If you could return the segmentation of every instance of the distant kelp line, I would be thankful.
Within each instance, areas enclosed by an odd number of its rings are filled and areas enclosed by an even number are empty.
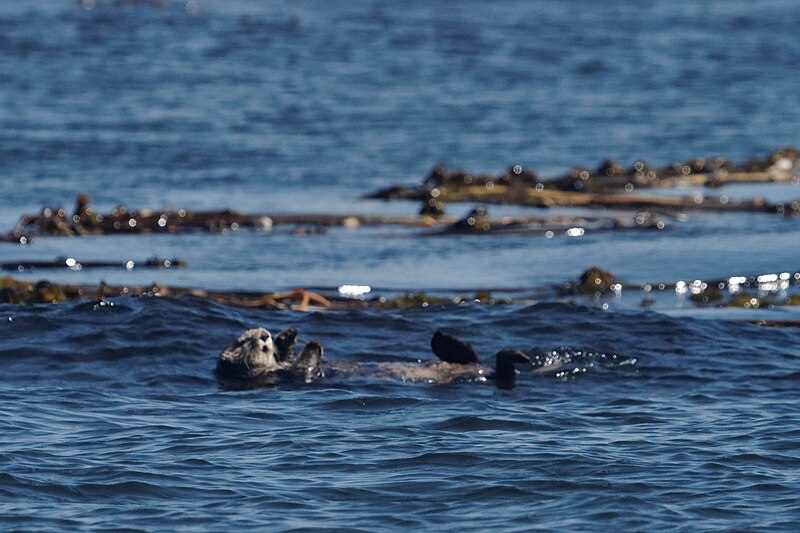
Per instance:
[[[603,215],[561,215],[549,217],[539,216],[490,218],[485,208],[477,208],[461,219],[447,216],[433,216],[426,213],[408,216],[309,214],[246,214],[230,209],[211,211],[191,211],[186,209],[136,210],[121,206],[109,213],[98,213],[89,207],[88,195],[83,193],[78,196],[72,215],[62,208],[46,208],[36,215],[23,215],[12,231],[0,236],[0,242],[16,242],[29,245],[37,237],[78,237],[108,235],[133,235],[159,233],[170,234],[192,232],[227,233],[243,229],[270,231],[276,226],[293,226],[292,233],[299,235],[325,233],[327,228],[338,227],[353,229],[363,226],[394,226],[424,230],[419,236],[462,234],[521,234],[553,236],[559,234],[572,235],[576,232],[642,229],[663,229],[666,223],[649,213]]]
[[[762,212],[788,215],[800,213],[800,201],[785,203],[770,203],[761,198],[734,200],[724,195],[709,197],[702,195],[681,198],[634,194],[636,190],[697,186],[716,188],[731,184],[752,183],[800,183],[800,152],[792,147],[772,151],[765,159],[752,159],[738,165],[723,158],[699,158],[658,169],[649,166],[643,161],[636,161],[631,167],[624,167],[611,160],[605,160],[595,169],[577,167],[564,175],[547,179],[519,165],[514,165],[499,175],[475,174],[459,169],[448,170],[442,165],[436,165],[421,184],[413,186],[395,185],[367,195],[367,199],[423,201],[422,214],[442,215],[446,202],[476,202],[518,205],[541,208],[558,207],[582,207],[600,209],[654,210],[671,213],[683,211],[742,212]]]
[[[297,234],[322,233],[329,227],[392,226],[435,229],[432,234],[476,233],[522,233],[551,236],[560,232],[562,226],[569,228],[597,223],[602,230],[664,228],[665,224],[657,215],[672,216],[685,212],[746,212],[800,215],[800,200],[788,202],[770,202],[760,197],[743,200],[732,199],[725,195],[710,197],[701,194],[684,197],[645,196],[633,192],[639,189],[654,189],[681,186],[719,187],[735,183],[800,183],[800,153],[794,147],[772,151],[766,158],[735,164],[723,158],[698,158],[655,170],[640,160],[626,168],[608,159],[594,170],[578,167],[560,177],[545,179],[516,164],[500,175],[475,175],[459,169],[449,170],[438,164],[421,184],[414,186],[393,186],[368,195],[368,199],[422,201],[419,215],[396,216],[352,214],[338,215],[320,213],[300,214],[245,214],[230,208],[208,211],[192,211],[185,209],[131,209],[123,205],[108,213],[97,213],[90,207],[87,193],[78,194],[72,214],[61,208],[46,208],[36,215],[23,215],[12,231],[0,235],[0,242],[30,243],[34,237],[193,232],[223,233],[240,229],[269,230],[278,225],[293,225]],[[570,207],[632,211],[636,214],[593,217],[508,217],[490,220],[484,211],[477,210],[460,220],[444,215],[447,202],[518,205],[537,208]]]

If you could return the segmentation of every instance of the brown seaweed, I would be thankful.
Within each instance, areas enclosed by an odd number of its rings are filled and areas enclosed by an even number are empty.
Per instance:
[[[322,235],[328,227],[357,228],[361,226],[392,226],[438,230],[424,235],[444,235],[465,233],[550,235],[575,227],[598,226],[590,230],[663,229],[665,223],[646,212],[629,215],[598,216],[508,217],[490,220],[485,208],[480,207],[462,220],[441,213],[436,216],[426,214],[407,216],[304,214],[244,214],[231,210],[191,212],[186,209],[154,211],[148,209],[136,210],[120,207],[108,214],[98,214],[90,208],[88,196],[84,193],[77,197],[75,209],[70,217],[63,209],[45,208],[37,215],[26,215],[21,217],[14,230],[0,237],[0,242],[30,243],[36,237],[68,237],[129,234],[200,232],[226,233],[248,228],[255,230],[268,230],[277,225],[294,226],[293,233],[297,235]],[[481,220],[478,224],[466,222],[476,216]]]
[[[733,183],[799,183],[800,153],[791,147],[771,152],[764,160],[751,160],[737,165],[721,158],[699,158],[670,165],[662,169],[655,169],[638,160],[630,167],[624,167],[611,160],[604,161],[594,170],[579,167],[562,176],[550,179],[540,179],[536,174],[517,165],[498,175],[474,175],[459,169],[449,170],[438,164],[420,185],[412,187],[393,186],[370,194],[366,198],[388,200],[415,200],[424,202],[424,211],[431,202],[442,205],[447,202],[473,202],[523,205],[542,208],[561,206],[612,209],[659,210],[667,212],[686,211],[735,211],[792,214],[800,213],[800,202],[771,203],[759,198],[748,200],[732,200],[722,194],[715,198],[701,195],[679,198],[628,194],[639,189],[651,189],[684,186],[701,186],[713,188]]]
[[[10,277],[0,278],[0,303],[21,304],[50,303],[86,299],[111,298],[125,296],[147,297],[198,298],[224,305],[237,307],[294,310],[350,310],[367,308],[392,309],[472,302],[490,305],[510,304],[526,305],[555,298],[590,298],[594,305],[600,305],[605,298],[629,291],[636,291],[643,295],[642,306],[651,306],[655,295],[667,293],[700,306],[758,308],[800,305],[800,294],[796,293],[800,282],[800,272],[733,277],[706,281],[699,280],[638,284],[629,283],[600,268],[593,267],[586,270],[576,279],[560,285],[540,287],[473,289],[471,296],[466,288],[459,291],[442,289],[434,292],[451,295],[432,295],[421,292],[409,292],[396,296],[376,296],[369,300],[349,297],[340,293],[327,296],[301,288],[278,292],[240,291],[218,291],[180,287],[170,287],[154,284],[143,286],[111,286],[101,282],[97,285],[77,285],[54,283],[46,281],[20,281]],[[492,292],[499,292],[505,296],[496,296]]]
[[[30,304],[55,303],[87,299],[97,299],[127,296],[144,297],[169,297],[180,298],[189,297],[198,298],[229,306],[271,309],[289,309],[303,311],[333,307],[333,302],[318,294],[300,288],[279,292],[212,291],[179,287],[168,287],[156,284],[144,286],[111,286],[101,281],[98,285],[80,285],[53,283],[46,281],[21,281],[10,277],[0,278],[0,303],[17,304]]]

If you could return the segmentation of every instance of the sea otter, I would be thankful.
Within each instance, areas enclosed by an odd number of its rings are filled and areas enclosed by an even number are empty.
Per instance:
[[[294,346],[298,332],[294,328],[282,331],[273,339],[269,331],[263,328],[246,330],[232,345],[222,351],[217,360],[216,373],[219,380],[229,386],[249,388],[287,382],[309,383],[329,375],[345,375],[372,376],[444,384],[459,382],[492,382],[500,388],[510,388],[515,385],[517,371],[514,364],[531,366],[531,359],[519,350],[503,349],[496,354],[496,366],[494,370],[482,364],[472,346],[438,330],[434,333],[431,343],[432,352],[441,360],[424,363],[374,363],[335,361],[327,361],[322,365],[323,348],[318,342],[311,340],[305,345],[299,357],[294,358]],[[535,373],[553,369],[547,366],[536,368]]]
[[[305,345],[299,357],[294,359],[294,346],[298,332],[294,328],[280,332],[274,341],[269,331],[263,328],[255,328],[246,331],[231,345],[220,353],[217,361],[216,372],[218,378],[223,381],[245,381],[265,383],[292,380],[299,380],[309,382],[322,377],[320,365],[323,349],[320,344],[312,340]]]

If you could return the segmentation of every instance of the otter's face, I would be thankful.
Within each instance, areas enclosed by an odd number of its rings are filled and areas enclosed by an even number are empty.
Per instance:
[[[280,366],[276,359],[276,352],[273,340],[269,331],[263,328],[254,328],[246,331],[239,337],[235,343],[223,352],[222,357],[231,361],[244,366],[251,371],[269,371],[277,369]]]

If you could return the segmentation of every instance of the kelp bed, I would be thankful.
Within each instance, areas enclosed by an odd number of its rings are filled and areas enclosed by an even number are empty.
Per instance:
[[[61,208],[45,208],[39,214],[22,216],[14,228],[0,237],[0,241],[27,243],[38,237],[157,233],[174,233],[190,231],[227,232],[242,229],[268,230],[281,225],[293,226],[296,234],[323,233],[328,227],[397,226],[423,229],[422,236],[459,233],[520,233],[549,236],[574,227],[590,231],[608,231],[638,229],[665,229],[665,218],[688,212],[740,212],[769,213],[787,216],[800,214],[800,200],[770,203],[761,197],[737,201],[725,195],[710,196],[697,194],[684,197],[643,195],[637,190],[684,186],[719,187],[734,183],[800,183],[800,153],[792,147],[771,152],[767,157],[735,164],[721,158],[699,158],[654,170],[641,160],[626,168],[608,159],[595,169],[577,168],[562,176],[543,180],[534,172],[516,165],[499,175],[478,175],[437,166],[421,184],[414,186],[394,186],[369,194],[367,198],[385,200],[412,200],[422,202],[419,215],[406,216],[306,214],[244,214],[232,209],[210,211],[131,209],[123,205],[108,213],[97,213],[89,205],[89,195],[79,194],[71,214]],[[485,209],[479,208],[460,221],[445,215],[445,204],[452,202],[516,205],[539,208],[562,207],[614,210],[623,214],[591,216],[545,216],[490,219]]]
[[[639,160],[627,168],[607,159],[595,169],[577,168],[560,177],[545,179],[516,164],[500,175],[477,175],[437,166],[421,184],[409,187],[393,186],[366,197],[383,200],[412,200],[421,202],[420,214],[408,216],[303,214],[245,214],[229,209],[209,211],[130,209],[123,205],[105,214],[91,209],[87,194],[80,194],[71,213],[61,208],[46,208],[36,215],[24,215],[10,232],[0,235],[0,241],[28,244],[38,237],[78,237],[98,235],[199,232],[225,233],[245,229],[268,231],[282,225],[295,234],[323,233],[330,227],[393,226],[418,229],[417,236],[430,237],[465,234],[478,235],[514,235],[573,236],[599,232],[661,230],[685,212],[742,212],[790,215],[800,214],[800,201],[769,202],[761,198],[734,201],[725,195],[657,196],[652,191],[681,186],[715,188],[735,183],[799,183],[800,153],[791,147],[771,152],[766,157],[735,164],[721,158],[700,158],[656,169]],[[557,286],[493,291],[478,289],[454,296],[435,296],[422,293],[399,294],[395,291],[368,299],[325,289],[315,292],[299,289],[282,292],[213,291],[156,285],[142,286],[76,285],[21,281],[9,277],[0,279],[0,303],[31,304],[128,296],[194,297],[233,306],[302,310],[371,308],[390,309],[451,303],[524,304],[554,298],[587,298],[597,303],[626,291],[639,291],[643,308],[652,304],[655,295],[667,292],[698,306],[760,308],[800,304],[800,273],[787,273],[732,277],[717,280],[630,285],[599,268],[591,268],[578,279]],[[182,260],[151,258],[144,261],[79,261],[70,257],[48,261],[24,261],[0,263],[0,270],[17,271],[63,268],[78,270],[90,268],[170,268],[187,266]],[[606,210],[596,215],[564,215],[491,218],[485,207],[476,207],[460,220],[445,214],[446,202],[517,205],[540,208],[559,206]],[[794,325],[793,321],[760,321],[763,325]],[[647,196],[637,192],[648,188]]]
[[[245,214],[230,210],[192,212],[184,209],[148,210],[135,210],[122,206],[109,213],[100,214],[88,207],[88,196],[82,193],[78,198],[73,213],[69,214],[63,209],[45,208],[38,215],[23,215],[12,231],[0,236],[0,242],[15,242],[29,244],[38,237],[73,237],[197,232],[226,233],[245,229],[270,231],[277,226],[289,226],[295,235],[324,234],[328,228],[339,227],[354,229],[364,226],[395,226],[420,229],[419,236],[436,236],[458,234],[519,234],[552,236],[562,234],[573,228],[580,228],[585,232],[599,232],[650,229],[664,229],[666,221],[648,212],[591,216],[587,215],[571,216],[563,215],[548,217],[539,216],[490,218],[485,207],[478,207],[461,219],[442,215],[432,216],[426,213],[408,216],[301,214]]]
[[[155,284],[144,286],[111,286],[101,282],[97,285],[60,284],[43,281],[34,282],[17,280],[10,277],[0,278],[0,303],[19,304],[39,304],[81,300],[93,300],[100,302],[121,296],[146,297],[197,298],[228,306],[239,307],[308,311],[314,310],[397,309],[448,304],[475,303],[490,305],[527,305],[555,299],[570,301],[585,301],[607,308],[607,303],[625,292],[639,295],[641,307],[650,307],[657,297],[668,296],[682,299],[696,306],[735,307],[756,309],[800,305],[800,272],[727,277],[723,279],[663,282],[640,284],[627,283],[602,269],[592,266],[576,279],[552,286],[532,288],[479,289],[454,296],[440,296],[417,292],[401,294],[387,290],[385,295],[367,297],[350,295],[341,289],[323,288],[316,292],[298,288],[281,292],[235,291],[211,291],[197,288],[171,287]],[[752,320],[763,325],[777,325],[778,321]],[[794,321],[780,321],[790,326]]]
[[[414,186],[395,185],[370,194],[366,198],[386,200],[414,200],[423,202],[423,213],[441,213],[446,202],[474,202],[518,205],[542,208],[557,207],[580,207],[600,209],[622,209],[651,210],[670,213],[685,211],[761,212],[787,215],[800,213],[800,201],[772,203],[760,198],[745,200],[732,200],[723,194],[718,196],[696,195],[681,198],[639,194],[635,191],[694,186],[716,188],[736,183],[799,183],[800,153],[792,147],[771,152],[765,159],[753,159],[737,165],[723,158],[699,158],[658,169],[652,168],[642,161],[636,161],[631,167],[624,167],[611,160],[604,161],[595,169],[577,167],[563,176],[547,179],[540,178],[536,173],[516,164],[500,175],[476,175],[459,169],[449,170],[438,164],[421,184]]]

